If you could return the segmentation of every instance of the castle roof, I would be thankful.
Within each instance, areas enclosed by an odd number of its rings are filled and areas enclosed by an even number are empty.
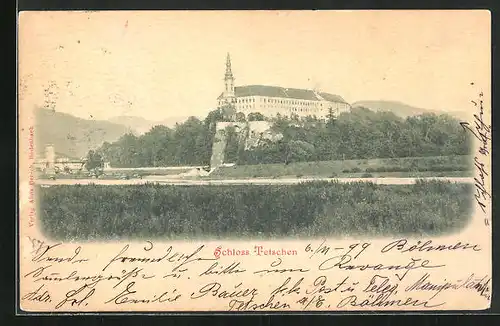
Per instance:
[[[311,90],[303,89],[291,88],[287,88],[275,86],[255,85],[249,85],[245,86],[239,86],[235,87],[235,97],[255,96],[259,96],[283,98],[307,100],[318,101],[322,100],[322,99],[333,102],[339,102],[346,103],[344,99],[340,96],[328,93],[322,92],[318,94]],[[223,98],[223,92],[218,98]]]

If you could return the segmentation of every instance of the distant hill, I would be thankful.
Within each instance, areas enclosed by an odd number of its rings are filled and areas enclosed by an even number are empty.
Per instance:
[[[139,135],[149,131],[154,123],[153,122],[141,117],[131,116],[119,116],[108,119],[108,121],[116,124],[122,125],[133,131],[135,134]]]
[[[108,121],[125,126],[134,132],[134,133],[139,135],[147,132],[153,127],[157,125],[164,125],[168,127],[173,127],[177,123],[187,120],[187,117],[173,117],[160,121],[154,121],[148,120],[144,118],[135,116],[118,116],[109,119]]]
[[[404,118],[408,116],[412,116],[421,114],[426,113],[430,113],[434,111],[421,108],[414,107],[401,102],[391,101],[359,101],[352,104],[352,107],[365,107],[372,110],[377,112],[382,111],[391,112],[399,116]]]
[[[182,123],[186,121],[189,117],[189,116],[180,116],[176,117],[171,117],[160,121],[154,124],[157,125],[164,125],[171,128],[172,126],[173,128],[176,124],[177,123]],[[203,120],[205,118],[199,117],[196,118]]]
[[[88,150],[97,148],[105,141],[111,142],[115,141],[123,135],[131,131],[125,126],[107,121],[82,119],[68,114],[40,108],[35,111],[36,117],[36,124],[35,129],[37,153],[43,153],[46,144],[50,144],[54,145],[56,153],[64,156],[77,158],[85,156]]]
[[[421,108],[415,107],[401,102],[395,101],[386,101],[380,100],[376,101],[370,100],[365,101],[361,101],[355,102],[352,105],[353,108],[358,107],[364,107],[374,111],[380,111],[391,112],[400,117],[405,118],[409,116],[420,115],[420,114],[429,113],[441,114],[445,113],[450,115],[456,118],[463,118],[463,112],[450,112],[438,110],[432,110]]]

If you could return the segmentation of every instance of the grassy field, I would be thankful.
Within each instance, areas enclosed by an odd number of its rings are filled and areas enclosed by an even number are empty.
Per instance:
[[[48,237],[59,240],[128,239],[171,239],[262,238],[336,236],[358,236],[413,235],[440,234],[450,232],[464,226],[471,215],[472,185],[446,182],[426,182],[420,181],[413,185],[396,186],[357,182],[347,184],[327,182],[309,182],[296,185],[242,186],[204,186],[190,187],[150,184],[131,186],[103,186],[93,185],[55,186],[37,189],[39,205],[39,214],[43,227],[43,231]]]
[[[209,178],[217,179],[275,177],[299,177],[303,176],[334,177],[402,177],[459,176],[467,177],[472,175],[472,157],[467,155],[459,156],[422,157],[402,158],[334,161],[306,162],[291,163],[287,165],[283,164],[271,164],[245,165],[229,167],[221,167],[212,173]]]
[[[406,158],[374,159],[334,161],[302,162],[291,163],[287,165],[281,164],[238,165],[230,167],[220,167],[204,179],[274,178],[327,177],[335,178],[372,177],[473,177],[472,157],[467,155],[458,156],[416,157]],[[174,169],[160,168],[136,168],[107,170],[98,178],[105,179],[141,178],[148,176],[168,176],[176,175],[190,171],[193,167]],[[87,170],[79,173],[66,174],[61,173],[54,175],[58,179],[87,179],[93,177]],[[39,173],[38,178],[46,179],[51,176]]]

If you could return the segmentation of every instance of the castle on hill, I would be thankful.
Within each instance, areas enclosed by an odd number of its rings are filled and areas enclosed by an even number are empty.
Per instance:
[[[315,116],[320,119],[326,119],[331,109],[335,116],[343,112],[349,111],[351,106],[341,96],[328,93],[305,89],[289,88],[274,86],[257,85],[235,86],[235,79],[232,72],[230,56],[228,52],[226,60],[226,70],[224,78],[224,90],[217,99],[217,107],[222,108],[230,106],[234,108],[236,112],[242,112],[247,118],[248,114],[258,112],[267,117],[272,117],[277,115],[286,116],[296,115],[300,117],[309,116]]]

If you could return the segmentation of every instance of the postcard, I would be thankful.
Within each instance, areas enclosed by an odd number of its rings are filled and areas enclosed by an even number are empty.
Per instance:
[[[491,18],[487,10],[349,11],[21,11],[18,22],[18,238],[18,313],[155,312],[327,312],[484,310],[490,307],[492,286],[491,239]]]

